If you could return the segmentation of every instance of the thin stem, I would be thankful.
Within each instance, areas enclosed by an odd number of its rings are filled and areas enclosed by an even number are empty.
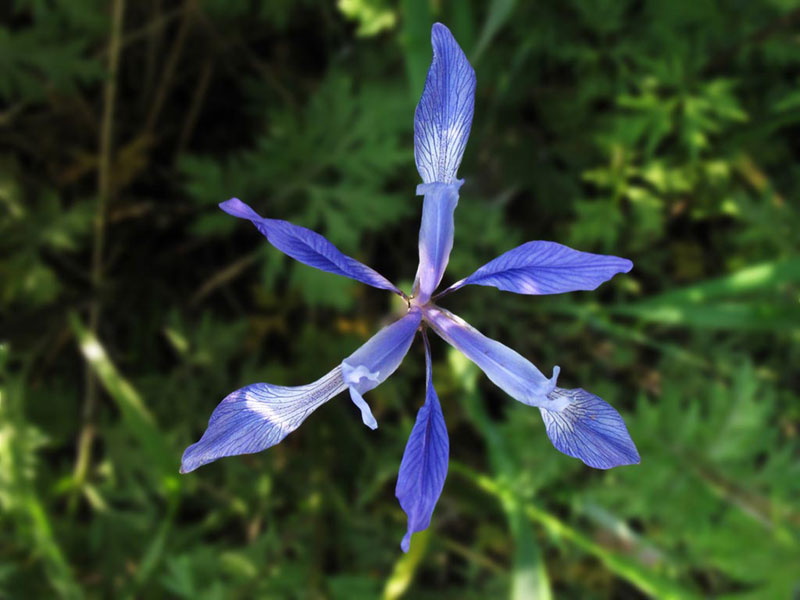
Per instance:
[[[184,10],[179,28],[167,58],[157,90],[149,111],[144,129],[145,134],[151,134],[155,131],[155,127],[173,81],[177,66],[185,44],[192,20],[196,13],[196,5],[194,0],[186,0],[183,4]]]
[[[242,38],[234,35],[231,39],[233,46],[248,60],[251,65],[278,96],[280,96],[285,105],[294,107],[295,103],[288,89],[282,84],[280,79],[265,62],[261,61]],[[197,17],[199,21],[206,29],[221,50],[225,49],[230,44],[217,29],[214,22],[200,8],[197,12]]]
[[[103,91],[103,110],[99,141],[98,184],[98,193],[93,226],[93,243],[91,263],[91,280],[93,295],[89,310],[89,330],[93,336],[97,336],[101,313],[100,289],[103,277],[103,258],[105,242],[106,208],[112,192],[111,173],[113,142],[113,126],[117,80],[122,34],[125,0],[113,0],[108,59],[108,74]],[[95,433],[93,421],[98,395],[98,382],[87,361],[85,370],[86,390],[83,408],[83,426],[79,436],[76,461],[74,472],[75,493],[70,500],[70,512],[76,508],[77,494],[82,487],[89,470],[92,443]]]
[[[199,77],[191,103],[181,131],[175,155],[176,159],[181,155],[187,146],[190,140],[199,116],[212,76],[214,69],[214,63],[212,59],[207,59]]]
[[[206,281],[192,296],[189,302],[189,306],[195,306],[212,292],[221,286],[226,284],[234,279],[255,261],[259,257],[260,251],[256,250],[236,260],[219,271]]]
[[[427,334],[427,327],[423,326],[421,329],[421,335],[423,340],[426,353],[427,360],[430,361],[432,360],[430,346]]]
[[[157,15],[154,19],[142,27],[132,31],[121,38],[120,49],[123,49],[141,40],[150,36],[154,33],[165,28],[172,21],[181,16],[188,8],[184,5],[162,14],[156,6]],[[110,51],[110,46],[102,48],[95,53],[93,58],[99,59],[104,57]]]

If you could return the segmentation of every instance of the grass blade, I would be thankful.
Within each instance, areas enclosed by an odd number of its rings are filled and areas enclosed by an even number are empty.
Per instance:
[[[137,390],[121,375],[111,360],[99,340],[87,329],[76,315],[72,314],[70,318],[70,325],[84,357],[121,413],[124,425],[129,432],[142,446],[149,460],[143,467],[148,473],[155,473],[163,492],[168,495],[174,495],[179,491],[180,484],[177,472],[178,458],[158,428],[154,419]]]
[[[382,596],[383,600],[395,600],[402,597],[406,593],[413,582],[417,570],[426,553],[430,538],[430,529],[415,533],[408,553],[401,555],[395,564],[394,568],[386,583]]]

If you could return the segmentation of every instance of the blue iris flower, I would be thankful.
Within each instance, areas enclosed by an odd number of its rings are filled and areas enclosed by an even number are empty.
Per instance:
[[[530,241],[503,254],[434,296],[446,269],[454,237],[454,213],[463,181],[455,178],[471,128],[476,80],[474,70],[448,29],[437,22],[432,29],[433,58],[414,120],[415,163],[423,182],[416,192],[424,197],[419,242],[419,263],[412,295],[407,296],[378,272],[341,252],[321,235],[283,220],[264,218],[235,197],[219,206],[233,216],[251,221],[273,246],[302,263],[396,293],[408,302],[407,314],[379,332],[317,382],[295,388],[257,382],[231,393],[217,406],[201,439],[185,450],[180,471],[185,474],[222,457],[259,452],[280,442],[321,405],[347,389],[365,424],[373,430],[378,425],[363,395],[378,386],[398,368],[419,330],[424,341],[426,360],[426,398],[418,413],[399,468],[396,495],[408,518],[408,528],[400,546],[407,552],[412,534],[427,528],[447,475],[449,442],[441,407],[432,383],[430,346],[425,331],[429,328],[475,363],[491,381],[516,400],[540,410],[547,434],[556,449],[601,470],[639,462],[640,457],[619,413],[596,395],[581,389],[564,389],[557,386],[558,365],[549,378],[520,354],[483,334],[457,316],[435,305],[433,301],[466,285],[482,285],[527,295],[553,294],[594,289],[618,273],[628,272],[633,264],[627,259],[581,252],[554,242]]]

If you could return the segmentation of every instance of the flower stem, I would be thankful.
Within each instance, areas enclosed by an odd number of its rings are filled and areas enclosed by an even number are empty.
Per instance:
[[[112,193],[111,172],[113,141],[113,125],[117,80],[122,34],[125,0],[113,0],[108,57],[108,76],[103,87],[103,110],[99,140],[98,193],[93,226],[93,243],[91,265],[92,298],[89,309],[89,330],[95,337],[99,327],[101,312],[100,290],[103,278],[103,258],[105,242],[106,207]],[[89,472],[91,451],[95,433],[94,418],[98,394],[98,381],[87,361],[85,373],[86,389],[83,407],[83,424],[78,440],[76,461],[74,471],[74,491],[69,502],[69,512],[74,512],[80,492]]]

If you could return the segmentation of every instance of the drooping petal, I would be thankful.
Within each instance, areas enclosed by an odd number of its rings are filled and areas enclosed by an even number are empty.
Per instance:
[[[298,427],[313,411],[346,388],[339,366],[313,384],[294,387],[287,387],[261,383],[249,385],[230,394],[218,405],[211,415],[208,426],[200,440],[187,448],[183,454],[180,472],[187,473],[222,457],[259,452],[277,444]]]
[[[497,287],[502,290],[531,295],[556,294],[581,290],[592,290],[619,273],[627,273],[634,266],[630,260],[608,255],[601,255],[578,251],[558,243],[546,241],[530,241],[503,254],[481,267],[470,276],[454,284],[442,293],[448,293],[469,284]]]
[[[449,183],[455,180],[458,167],[461,161],[470,131],[473,114],[476,82],[474,70],[448,28],[437,22],[432,29],[431,39],[433,48],[433,57],[421,98],[415,112],[415,157],[417,168],[424,183],[436,182]]]
[[[439,400],[433,386],[430,350],[427,338],[423,332],[426,354],[426,401],[418,412],[415,424],[408,440],[400,466],[395,493],[403,510],[408,516],[408,529],[401,543],[402,551],[408,552],[412,534],[426,529],[429,525],[434,508],[441,494],[447,473],[449,454],[449,439]]]
[[[251,221],[273,246],[298,261],[321,270],[350,278],[380,289],[385,289],[401,295],[403,293],[384,277],[371,268],[352,258],[345,255],[323,236],[304,227],[298,226],[282,220],[263,218],[249,206],[237,198],[233,198],[218,205],[222,210],[233,216]]]
[[[483,370],[490,380],[515,399],[527,405],[540,407],[552,405],[553,401],[548,396],[555,387],[560,368],[555,365],[552,376],[549,380],[530,362],[513,350],[494,340],[485,336],[458,316],[436,306],[427,306],[424,315],[426,320],[437,334],[461,352]]]
[[[546,408],[540,408],[548,436],[556,449],[567,455],[578,458],[590,467],[605,469],[623,465],[636,464],[640,462],[640,457],[623,420],[616,410],[597,396],[582,389],[565,389],[557,387],[550,395],[555,404]]]
[[[350,388],[351,398],[362,413],[362,421],[369,427],[373,429],[377,428],[377,423],[362,395],[373,389],[388,378],[400,365],[413,340],[422,318],[421,311],[416,307],[412,307],[406,315],[392,324],[382,329],[356,351],[342,362],[341,367],[344,382]]]
[[[371,409],[357,389],[356,386],[350,386],[349,390],[351,399],[356,406],[361,411],[362,421],[366,426],[373,430],[377,429],[378,426],[377,421],[372,413]]]
[[[441,281],[447,266],[454,239],[454,211],[457,205],[459,196],[458,192],[463,180],[448,184],[440,183],[421,184],[417,188],[417,195],[424,195],[423,210],[419,238],[419,264],[414,289],[414,294],[422,305],[427,302]]]

